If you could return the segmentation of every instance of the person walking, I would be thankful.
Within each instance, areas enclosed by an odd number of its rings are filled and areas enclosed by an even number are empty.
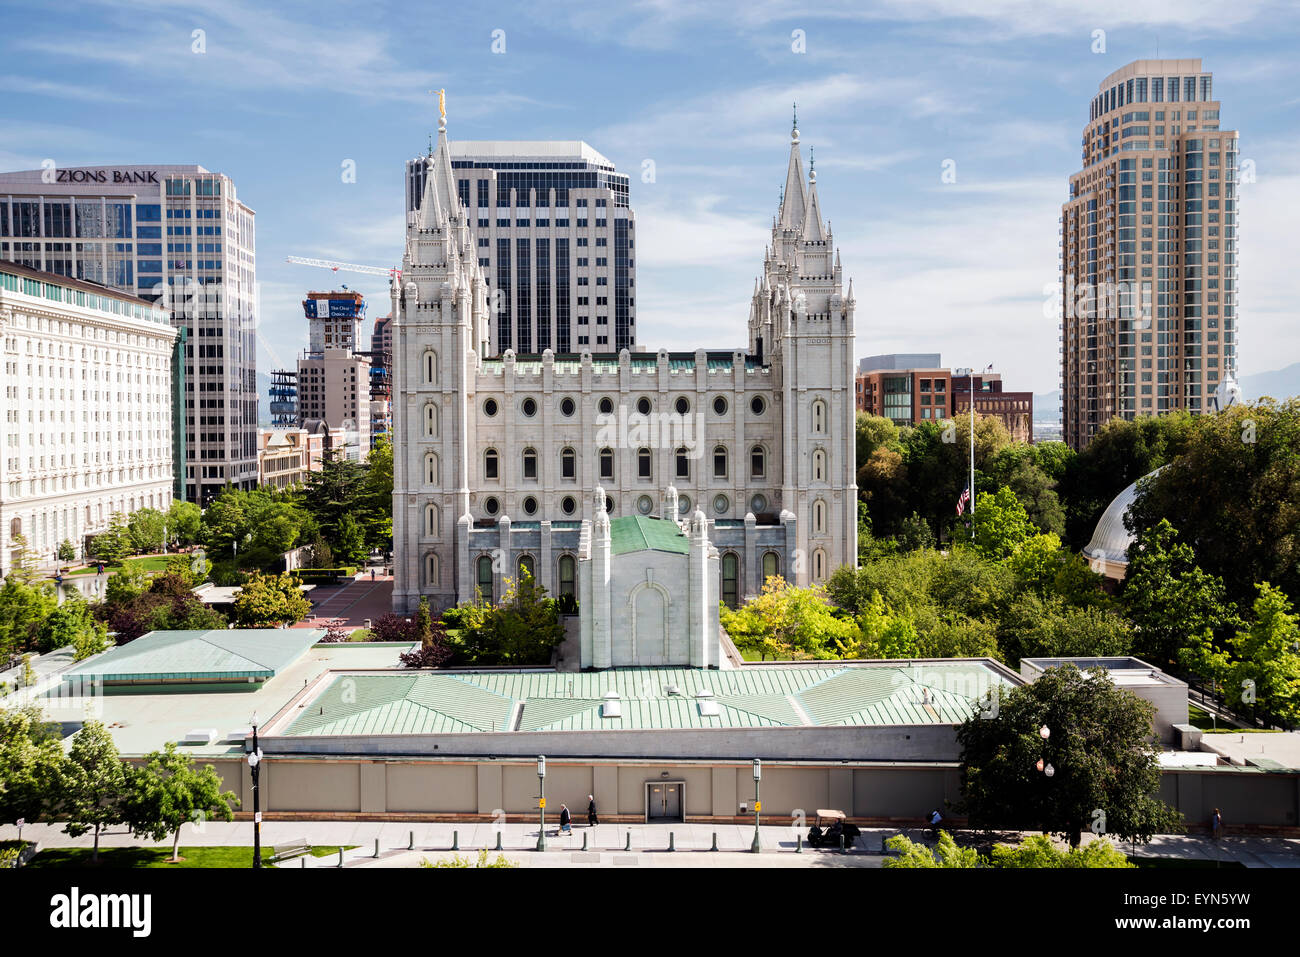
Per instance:
[[[571,815],[569,810],[566,805],[562,803],[560,813],[560,833],[571,833]]]
[[[1215,807],[1211,817],[1210,826],[1211,838],[1216,842],[1220,839],[1222,831],[1222,818],[1219,808]]]
[[[929,829],[933,837],[937,840],[939,835],[940,827],[942,820],[942,816],[939,810],[936,808],[931,811],[928,819]]]
[[[589,794],[589,803],[587,811],[589,826],[595,826],[599,823],[598,818],[596,804],[594,800],[594,796]]]

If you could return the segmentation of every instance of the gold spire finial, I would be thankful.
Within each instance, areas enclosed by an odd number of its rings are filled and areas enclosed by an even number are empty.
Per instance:
[[[445,99],[445,89],[440,89],[438,92],[438,96],[440,115],[441,120],[445,122],[446,118]]]

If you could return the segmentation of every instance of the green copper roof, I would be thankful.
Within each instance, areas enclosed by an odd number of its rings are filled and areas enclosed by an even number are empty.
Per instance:
[[[545,731],[940,724],[958,724],[972,713],[971,701],[991,687],[1009,683],[1002,674],[980,660],[961,661],[842,664],[808,667],[747,667],[731,670],[676,668],[631,668],[594,672],[436,672],[339,675],[303,709],[283,733],[291,735],[422,734],[485,731]],[[604,717],[601,707],[610,691],[618,694],[620,717]],[[701,714],[701,700],[716,702],[718,715]]]
[[[298,659],[326,633],[321,629],[229,629],[223,630],[154,631],[70,669],[64,676],[64,681],[152,682],[224,680],[243,678],[268,679]]]
[[[689,540],[681,531],[675,522],[637,515],[616,518],[611,521],[611,540],[612,554],[616,556],[636,551],[651,550],[688,554],[690,549]]]

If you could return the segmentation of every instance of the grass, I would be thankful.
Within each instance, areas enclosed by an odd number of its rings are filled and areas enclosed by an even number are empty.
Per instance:
[[[1216,726],[1215,718],[1203,709],[1193,704],[1189,704],[1189,723],[1206,733],[1281,733],[1275,729],[1259,728],[1239,728],[1224,724]]]
[[[371,640],[372,633],[371,629],[363,628],[357,628],[351,632],[349,640],[355,642],[362,642]]]
[[[56,848],[40,851],[28,866],[50,868],[251,868],[252,848],[244,846],[183,847],[179,849],[180,863],[170,863],[170,848],[159,847],[101,848],[97,865],[91,862],[92,850],[83,848]],[[337,855],[340,846],[316,846],[311,848],[311,855],[318,858]],[[271,866],[273,852],[270,846],[262,846],[263,865]],[[289,860],[280,866],[294,866]],[[352,849],[355,845],[348,845],[345,850]]]
[[[105,566],[105,574],[113,574],[123,570],[126,565],[142,567],[145,572],[155,573],[163,571],[172,555],[152,555],[129,559],[123,564]],[[87,568],[68,573],[67,577],[96,574],[97,566],[93,565]]]

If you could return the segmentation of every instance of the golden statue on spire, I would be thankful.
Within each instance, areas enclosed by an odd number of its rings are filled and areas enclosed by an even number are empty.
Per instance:
[[[440,89],[438,92],[438,101],[441,120],[445,122],[446,118],[445,101],[445,89]]]

